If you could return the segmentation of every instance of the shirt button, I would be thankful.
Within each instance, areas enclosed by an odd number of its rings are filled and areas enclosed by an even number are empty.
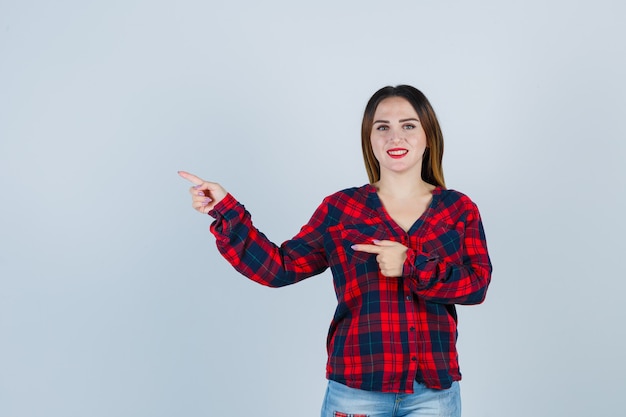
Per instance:
[[[415,330],[415,327],[410,327],[409,331],[410,330],[412,332],[416,331]]]
[[[413,361],[417,361],[417,359],[414,355],[413,357],[411,357],[412,362]]]
[[[407,301],[411,301],[412,300],[412,296],[408,295],[407,294],[406,299]]]

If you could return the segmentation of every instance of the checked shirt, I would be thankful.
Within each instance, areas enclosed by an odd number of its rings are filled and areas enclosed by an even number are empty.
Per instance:
[[[429,207],[407,233],[394,222],[384,208],[373,185],[342,190],[326,198],[296,236],[277,246],[254,227],[249,213],[230,193],[208,213],[216,219],[211,225],[219,251],[243,275],[266,286],[277,287],[290,285],[331,268],[338,303],[327,337],[328,359],[326,373],[327,378],[354,388],[381,392],[412,393],[414,379],[433,389],[448,389],[453,382],[461,379],[456,348],[457,318],[454,304],[477,304],[484,301],[492,270],[480,216],[476,205],[463,193],[436,187]],[[373,239],[398,241],[409,248],[401,277],[389,278],[381,274],[374,254],[353,251],[350,246],[359,243],[371,243]]]

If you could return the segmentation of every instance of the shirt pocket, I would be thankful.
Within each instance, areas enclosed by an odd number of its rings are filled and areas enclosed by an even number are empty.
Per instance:
[[[345,252],[347,262],[350,264],[357,264],[369,262],[374,262],[377,266],[376,259],[376,254],[371,254],[367,252],[353,250],[351,245],[360,244],[372,244],[373,240],[380,240],[389,239],[383,228],[383,224],[374,224],[360,223],[358,224],[348,224],[340,231],[341,247]]]
[[[456,263],[460,263],[462,259],[462,255],[464,251],[463,244],[463,222],[456,225],[441,221],[432,226],[428,232],[422,239],[422,251],[432,256],[436,256]]]

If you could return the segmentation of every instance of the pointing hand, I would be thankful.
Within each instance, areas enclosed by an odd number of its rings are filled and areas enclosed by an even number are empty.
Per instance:
[[[215,205],[223,199],[227,195],[227,191],[220,185],[218,183],[208,182],[192,174],[182,171],[178,171],[179,175],[195,185],[190,188],[190,192],[192,196],[192,207],[196,210],[204,214],[206,214],[213,209]]]
[[[387,240],[378,241],[374,239],[373,244],[356,244],[352,246],[352,249],[356,251],[360,251],[377,255],[376,259],[379,265],[379,268],[382,274],[387,277],[401,277],[403,272],[403,266],[407,257],[406,253],[408,249],[407,247],[398,242]]]

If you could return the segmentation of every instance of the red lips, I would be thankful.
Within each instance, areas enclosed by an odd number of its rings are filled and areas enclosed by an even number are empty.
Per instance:
[[[393,148],[387,150],[387,154],[392,158],[394,159],[398,159],[402,158],[408,154],[408,150],[404,148]]]

